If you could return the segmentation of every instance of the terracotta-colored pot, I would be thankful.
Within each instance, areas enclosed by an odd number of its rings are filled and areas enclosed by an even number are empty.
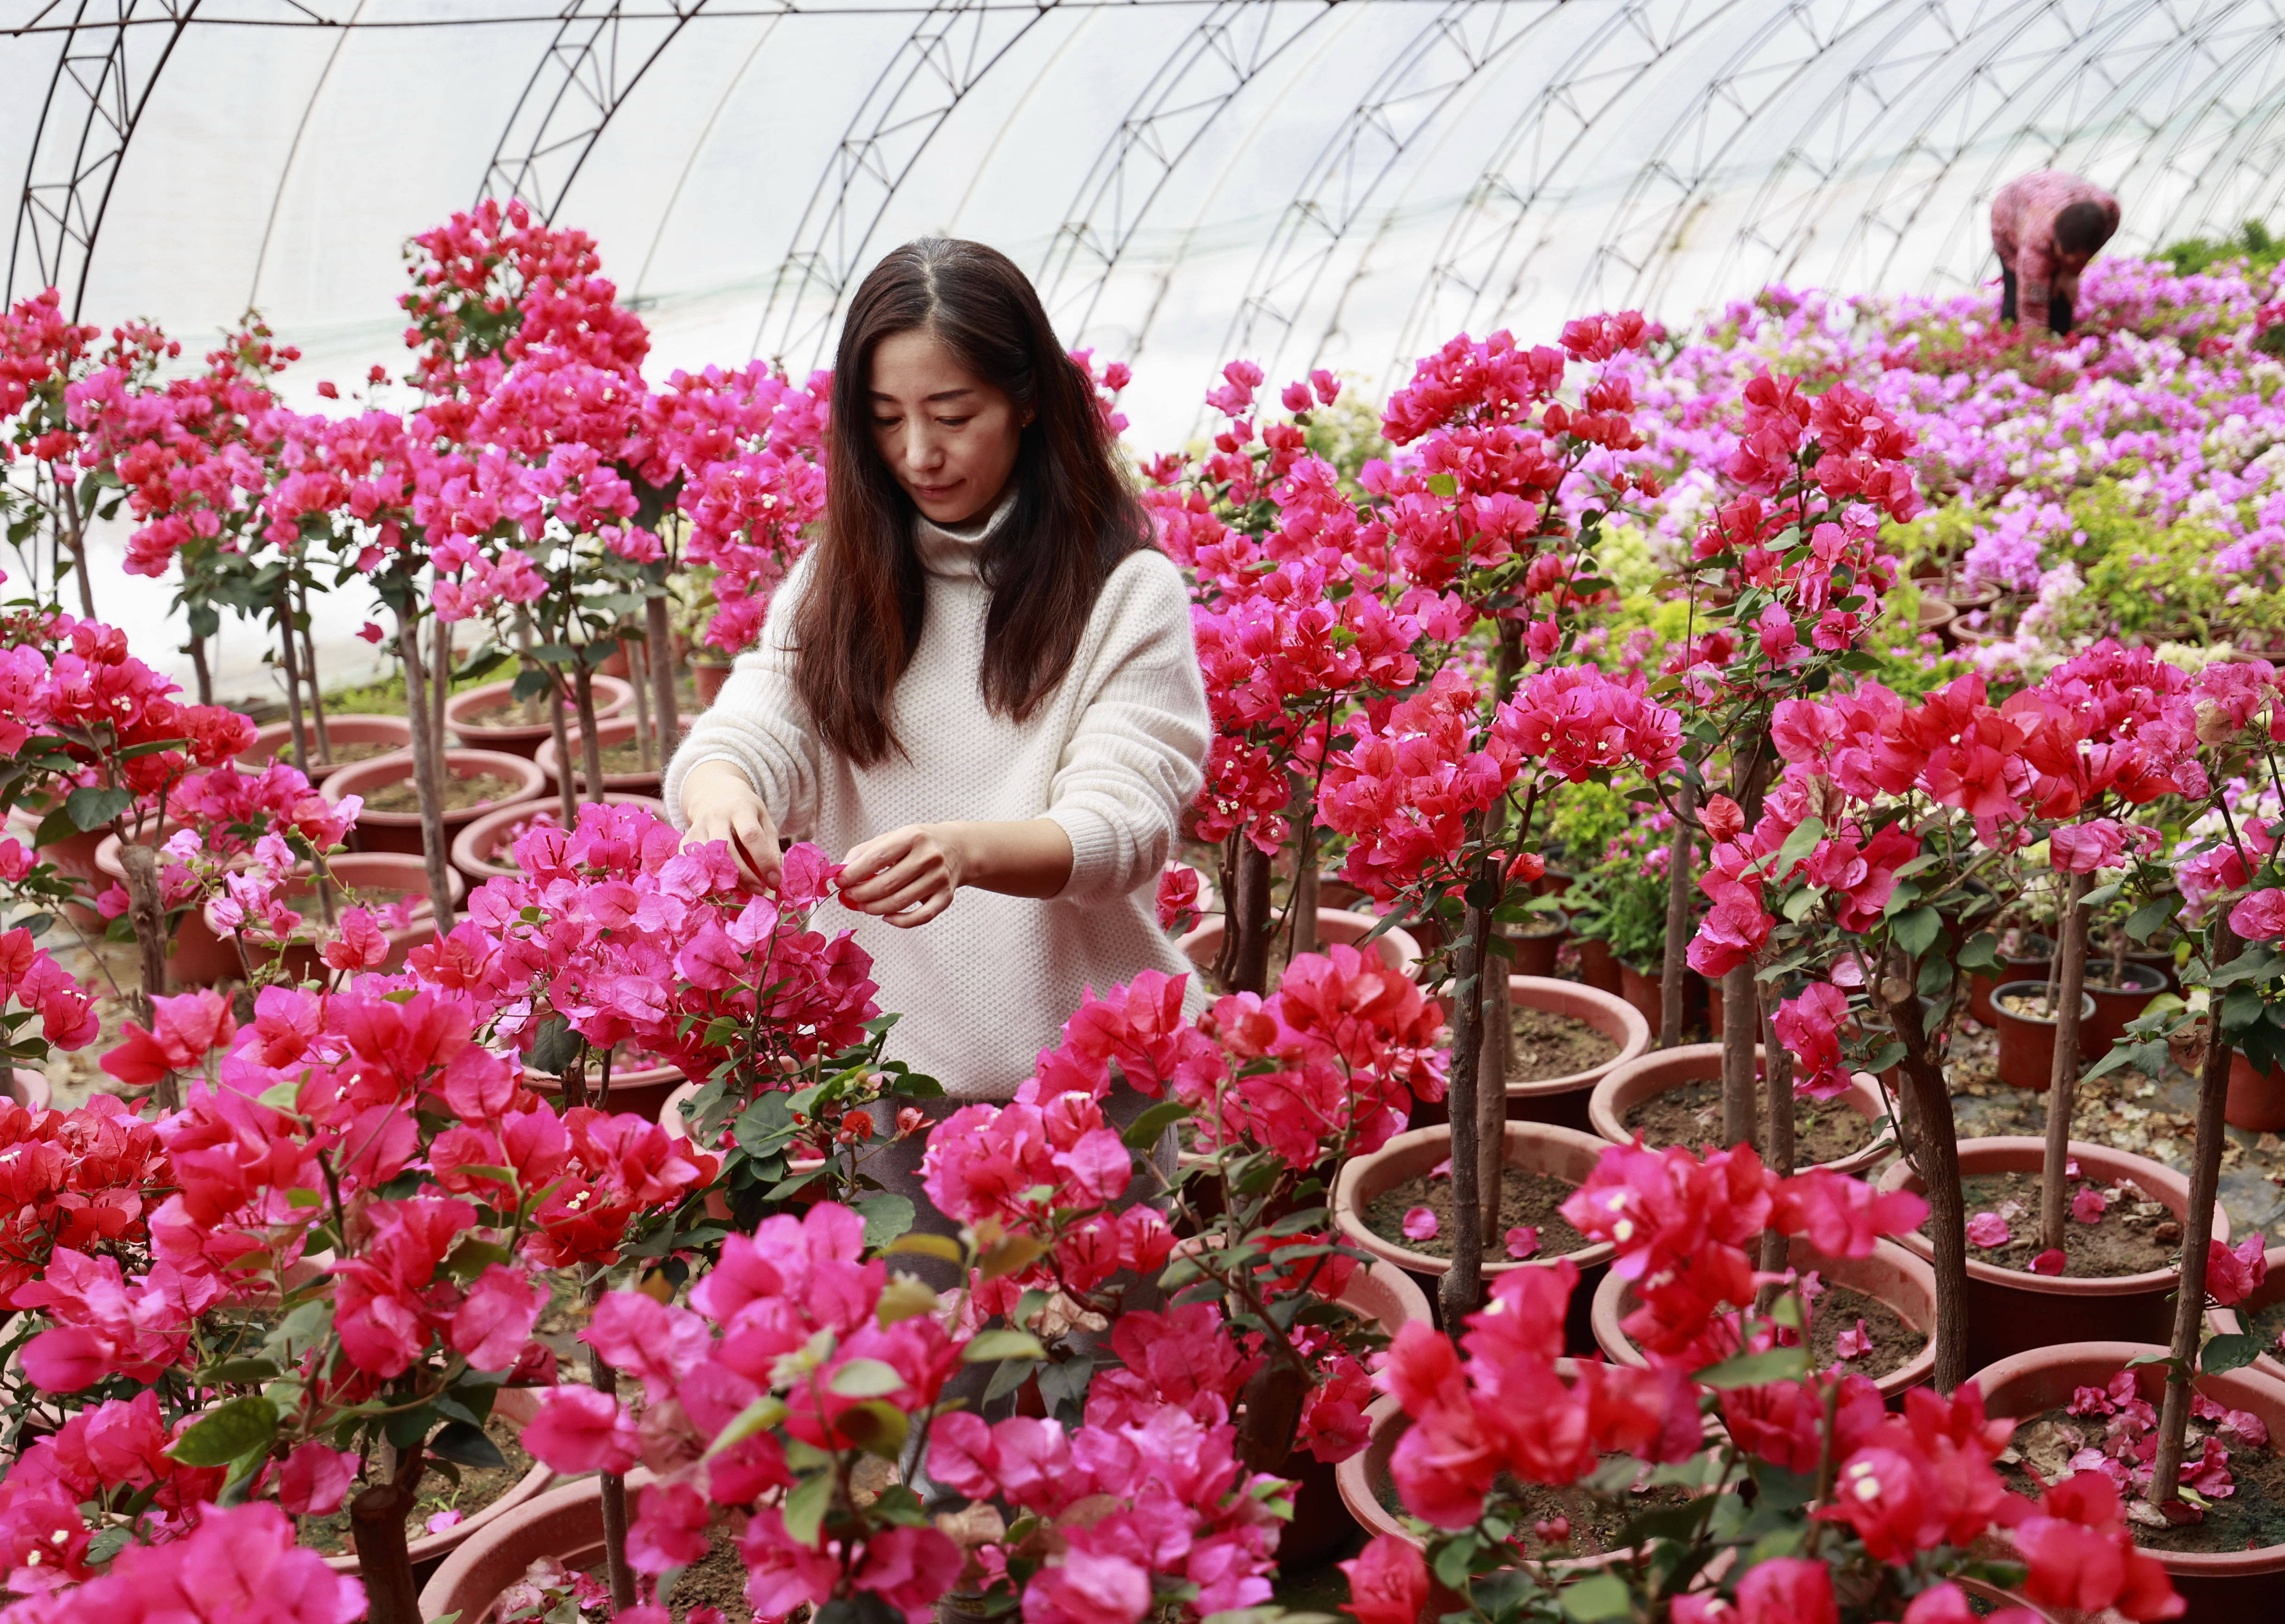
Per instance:
[[[2166,977],[2155,967],[2129,959],[2124,965],[2125,988],[2088,986],[2086,993],[2094,1002],[2094,1017],[2082,1031],[2082,1056],[2088,1064],[2101,1058],[2124,1036],[2126,1025],[2141,1015],[2150,1001],[2166,990]],[[2090,979],[2098,975],[2107,981],[2111,974],[2108,960],[2090,958],[2087,969]]]
[[[508,860],[508,832],[538,818],[551,827],[561,827],[560,809],[554,796],[543,796],[536,802],[520,802],[487,812],[460,829],[452,841],[452,860],[456,868],[475,884],[496,878],[519,878],[522,871]],[[608,791],[605,799],[611,804],[643,806],[664,819],[664,804],[653,796]]]
[[[2149,1340],[2170,1336],[2178,1273],[2172,1267],[2115,1278],[2050,1276],[1997,1267],[1973,1256],[1967,1258],[1967,1356],[1970,1366],[1983,1365],[2029,1350],[2080,1341]],[[2181,1220],[2189,1204],[2187,1177],[2157,1162],[2110,1148],[2073,1140],[2068,1148],[2087,1180],[2108,1186],[2126,1179]],[[1993,1136],[1964,1140],[1959,1146],[1962,1174],[2038,1171],[2043,1165],[2044,1140],[2030,1136]],[[1881,1174],[1881,1188],[1924,1193],[1924,1185],[1908,1161],[1900,1160]],[[1924,1230],[1896,1236],[1899,1243],[1925,1260],[1933,1255]],[[2230,1231],[2227,1213],[2215,1203],[2212,1235],[2226,1243]]]
[[[1639,1013],[1648,1026],[1654,1030],[1662,1021],[1663,975],[1646,975],[1621,961],[1619,965],[1621,997]]]
[[[718,701],[722,688],[734,667],[730,664],[712,662],[693,661],[690,667],[696,693],[703,704],[711,707]]]
[[[1530,1082],[1507,1083],[1507,1114],[1511,1119],[1551,1123],[1584,1132],[1590,1129],[1588,1102],[1593,1088],[1611,1070],[1647,1052],[1653,1030],[1631,1002],[1577,983],[1551,977],[1515,975],[1509,977],[1509,1001],[1512,1005],[1578,1018],[1619,1044],[1619,1052],[1607,1063],[1572,1075]]]
[[[553,731],[543,707],[538,723],[523,723],[522,706],[511,703],[514,683],[510,679],[480,686],[453,695],[445,702],[446,726],[463,747],[499,750],[531,758],[540,743],[552,738]],[[633,703],[632,686],[618,678],[598,674],[593,679],[593,707],[598,720],[614,718]],[[576,726],[575,715],[568,703],[564,706],[567,723]],[[489,712],[515,720],[485,719]]]
[[[444,814],[443,820],[447,841],[486,812],[537,799],[548,787],[548,779],[531,761],[521,756],[485,749],[450,749],[444,752],[444,771],[446,777],[492,776],[519,786],[506,797]],[[353,793],[365,796],[413,776],[413,757],[408,751],[375,757],[340,768],[323,781],[319,790],[330,800],[338,801]],[[420,854],[421,821],[418,812],[379,812],[368,807],[359,814],[352,841],[358,851]]]
[[[2258,1312],[2285,1299],[2285,1244],[2268,1248],[2264,1255],[2268,1275],[2242,1303],[2227,1308],[2209,1308],[2207,1317],[2210,1329],[2218,1334],[2236,1334],[2250,1329],[2244,1316]],[[2285,1360],[2273,1341],[2251,1367],[2275,1380],[2285,1383]]]
[[[1873,1253],[1862,1259],[1829,1257],[1814,1250],[1803,1237],[1789,1241],[1788,1262],[1794,1269],[1817,1271],[1824,1281],[1855,1289],[1892,1308],[1907,1325],[1929,1336],[1930,1341],[1918,1356],[1877,1380],[1884,1399],[1930,1380],[1935,1365],[1936,1282],[1930,1265],[1884,1238],[1877,1241]],[[1621,1330],[1628,1283],[1615,1273],[1606,1275],[1592,1300],[1593,1326],[1598,1346],[1614,1362],[1646,1367],[1648,1361]]]
[[[1968,1013],[1988,1029],[1998,1024],[1991,1000],[1998,985],[2019,980],[2035,980],[2044,983],[2051,970],[2053,945],[2046,938],[2032,937],[2033,952],[2019,956],[1998,955],[1995,973],[1971,972],[1968,980]]]
[[[2132,1369],[2140,1397],[2155,1406],[2161,1404],[2169,1373],[2163,1364],[2132,1361],[2163,1359],[2165,1345],[2124,1340],[2088,1341],[2033,1349],[1990,1363],[1974,1377],[1991,1416],[2022,1419],[2070,1405],[2079,1386],[2104,1387],[2124,1369]],[[2242,1550],[2147,1552],[2165,1568],[2192,1620],[2275,1618],[2285,1606],[2285,1543]],[[2285,1385],[2253,1369],[2197,1376],[2195,1390],[2227,1408],[2249,1411],[2262,1419],[2275,1438],[2285,1424]]]
[[[666,1102],[687,1085],[695,1087],[679,1066],[668,1064],[622,1071],[614,1068],[607,1108],[613,1114],[631,1113],[664,1122]],[[561,1083],[558,1076],[525,1067],[525,1085],[552,1097],[561,1094]],[[600,1072],[591,1064],[588,1076],[589,1102],[595,1105],[594,1094],[601,1082]],[[675,1127],[669,1129],[678,1136],[687,1136],[687,1130]]]
[[[604,771],[604,783],[607,790],[656,796],[660,792],[664,760],[650,770]],[[631,714],[597,724],[599,747],[605,749],[633,743],[638,736],[638,719]],[[553,737],[543,741],[533,755],[533,762],[554,782],[561,783],[563,770]],[[582,731],[576,725],[568,728],[566,737],[574,782],[584,791],[586,779],[582,765]]]
[[[19,1105],[35,1113],[48,1109],[52,1103],[52,1090],[50,1081],[43,1072],[26,1067],[15,1067],[9,1071],[5,1089],[5,1096]]]
[[[1449,1125],[1412,1130],[1393,1136],[1379,1150],[1349,1158],[1339,1169],[1333,1193],[1331,1213],[1345,1241],[1408,1272],[1423,1283],[1430,1298],[1449,1262],[1385,1239],[1368,1226],[1363,1216],[1371,1201],[1391,1187],[1425,1174],[1450,1157],[1451,1134]],[[1607,1146],[1586,1134],[1547,1123],[1510,1121],[1505,1124],[1505,1165],[1546,1174],[1574,1186],[1587,1180]],[[1567,1350],[1585,1353],[1594,1351],[1590,1298],[1591,1291],[1615,1251],[1606,1242],[1567,1254],[1582,1275],[1567,1322]],[[1483,1259],[1482,1273],[1488,1277],[1519,1269],[1552,1267],[1555,1259],[1544,1257],[1519,1260],[1500,1256],[1495,1245]]]
[[[433,905],[428,890],[428,876],[423,859],[395,852],[341,853],[328,859],[327,869],[342,888],[335,892],[336,910],[348,903],[342,890],[380,898],[402,896],[411,900],[410,914],[405,924],[384,929],[390,952],[377,969],[383,973],[402,969],[412,949],[435,938]],[[298,874],[280,892],[280,898],[315,929],[323,926],[314,875]],[[289,967],[304,978],[326,975],[318,950],[303,943],[285,949]],[[448,871],[455,906],[465,897],[467,887],[460,874]],[[209,915],[205,923],[236,958],[232,943]]]
[[[546,1495],[558,1476],[544,1464],[538,1463],[499,1498],[467,1515],[463,1521],[441,1533],[424,1534],[409,1542],[407,1553],[416,1568],[444,1559],[469,1543],[523,1514],[526,1509]],[[534,1389],[502,1388],[494,1400],[494,1414],[523,1427],[538,1416],[538,1400]],[[359,1559],[353,1553],[326,1557],[327,1565],[339,1573],[355,1576],[359,1571]],[[599,1480],[590,1479],[582,1480],[598,1487],[598,1523],[600,1527]]]
[[[1579,938],[1582,978],[1584,984],[1602,992],[1623,996],[1623,979],[1621,969],[1606,939],[1593,937]]]
[[[1316,912],[1318,942],[1356,944],[1373,930],[1378,921],[1372,915],[1320,906]],[[1209,969],[1221,949],[1226,928],[1224,920],[1218,916],[1205,920],[1177,940],[1176,945],[1197,967]],[[1372,948],[1387,965],[1409,976],[1416,969],[1421,956],[1419,943],[1402,927],[1391,927],[1373,940]]]
[[[202,907],[185,906],[177,919],[169,945],[167,971],[170,987],[205,986],[243,977],[244,969],[235,948],[219,938],[205,919]],[[106,835],[96,847],[97,889],[114,883],[124,885],[125,869],[120,857],[121,841],[116,835]],[[176,826],[170,824],[152,833],[151,843],[159,843],[174,833]]]
[[[326,717],[326,742],[334,746],[382,746],[390,751],[411,749],[412,733],[408,717],[356,713]],[[240,765],[258,772],[273,761],[294,762],[291,721],[280,721],[259,728],[255,742],[236,758]],[[318,731],[313,718],[305,718],[304,737],[310,753],[309,774],[315,781],[340,765],[319,756]]]
[[[504,1590],[523,1577],[533,1560],[551,1557],[575,1573],[601,1562],[604,1549],[601,1477],[586,1477],[559,1486],[514,1505],[458,1542],[424,1585],[419,1598],[420,1617],[433,1620],[457,1613],[460,1624],[478,1624]],[[626,1476],[630,1513],[638,1510],[640,1494],[650,1485],[653,1474],[640,1467]]]
[[[2233,1053],[2224,1115],[2228,1125],[2250,1132],[2275,1132],[2285,1128],[2285,1071],[2257,1070],[2242,1052]]]
[[[2057,1021],[2053,1016],[2041,1017],[2013,1013],[2001,1001],[2009,996],[2026,995],[2044,1000],[2047,994],[2046,982],[2027,980],[2004,983],[1994,991],[1992,1008],[1998,1033],[1998,1071],[1999,1080],[2014,1087],[2042,1091],[2051,1087]],[[2093,995],[2082,993],[2082,1032],[2085,1033],[2096,1016],[2096,1004]],[[2096,1055],[2082,1037],[2082,1064],[2090,1063]]]
[[[1721,1078],[1723,1045],[1711,1043],[1652,1051],[1612,1069],[1594,1088],[1588,1105],[1594,1132],[1611,1143],[1631,1144],[1634,1134],[1624,1124],[1628,1112],[1645,1101],[1670,1089]],[[1841,1099],[1874,1127],[1872,1140],[1863,1149],[1826,1165],[1828,1171],[1849,1174],[1871,1167],[1893,1148],[1893,1139],[1878,1128],[1888,1108],[1878,1083],[1868,1073],[1852,1073],[1849,1092]],[[1758,1045],[1755,1052],[1757,1073],[1763,1056]]]
[[[1917,631],[1922,634],[1932,632],[1943,634],[1957,616],[1958,611],[1954,606],[1941,597],[1923,594],[1920,602],[1917,617]]]
[[[1528,933],[1512,929],[1504,933],[1512,951],[1511,974],[1533,977],[1552,977],[1562,945],[1570,938],[1567,926],[1557,916],[1543,915],[1557,928]]]

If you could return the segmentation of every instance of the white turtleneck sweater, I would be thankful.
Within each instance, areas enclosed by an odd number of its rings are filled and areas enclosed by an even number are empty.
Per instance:
[[[805,557],[774,596],[758,646],[738,659],[715,704],[698,718],[669,766],[663,791],[673,821],[685,827],[681,781],[696,762],[726,759],[743,770],[784,835],[817,843],[836,859],[863,841],[907,824],[1052,818],[1068,835],[1075,858],[1070,879],[1056,898],[1040,901],[963,888],[943,915],[909,930],[828,903],[813,922],[828,932],[848,928],[874,959],[880,1008],[901,1016],[885,1050],[964,1099],[1010,1098],[1089,988],[1102,992],[1146,969],[1190,970],[1157,922],[1155,888],[1184,811],[1199,792],[1211,729],[1184,582],[1174,563],[1152,548],[1126,558],[1105,583],[1064,680],[1021,724],[987,710],[979,684],[990,593],[977,574],[981,545],[1012,508],[1009,498],[984,521],[952,529],[917,520],[914,538],[927,576],[923,634],[892,697],[890,719],[905,751],[863,768],[828,751],[814,734],[791,681],[790,626],[816,555]]]

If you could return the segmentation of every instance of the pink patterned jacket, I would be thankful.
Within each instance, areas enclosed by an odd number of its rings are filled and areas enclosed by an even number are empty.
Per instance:
[[[2017,274],[2018,319],[2025,328],[2048,326],[2050,301],[2058,291],[2076,300],[2078,273],[2061,265],[2053,241],[2053,222],[2061,210],[2081,201],[2093,201],[2106,211],[2115,231],[2120,216],[2116,199],[2085,179],[2059,171],[2039,170],[2022,177],[2003,187],[1993,200],[1991,213],[1993,244],[2002,262]]]

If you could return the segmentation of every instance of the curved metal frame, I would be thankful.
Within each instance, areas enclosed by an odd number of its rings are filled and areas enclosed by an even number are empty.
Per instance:
[[[671,15],[629,18],[627,0],[573,0],[503,129],[477,192],[478,201],[488,198],[521,199],[541,220],[552,223],[589,154],[626,97],[708,0],[644,0],[645,4],[666,4]],[[655,33],[647,51],[627,34],[636,28]]]
[[[11,302],[50,286],[66,290],[71,318],[80,316],[91,258],[122,160],[161,73],[198,9],[198,0],[79,0],[43,106],[27,168],[9,265],[7,296]],[[145,45],[154,24],[159,26],[156,45]]]

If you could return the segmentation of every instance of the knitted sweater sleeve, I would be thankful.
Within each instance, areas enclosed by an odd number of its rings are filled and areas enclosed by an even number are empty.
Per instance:
[[[727,760],[740,768],[765,803],[781,833],[797,833],[813,809],[819,777],[819,752],[807,714],[793,686],[790,634],[794,608],[807,584],[811,554],[797,562],[772,600],[761,637],[754,648],[738,657],[714,704],[696,719],[669,765],[662,788],[669,816],[677,828],[688,827],[680,797],[683,780],[693,766],[708,760]]]
[[[1095,906],[1154,882],[1174,841],[1182,816],[1202,788],[1212,726],[1190,624],[1189,598],[1175,565],[1153,549],[1124,561],[1103,590],[1092,619],[1102,633],[1088,668],[1074,676],[1087,684],[1080,710],[1053,780],[1047,816],[1064,827],[1074,851],[1073,871],[1056,900]]]

